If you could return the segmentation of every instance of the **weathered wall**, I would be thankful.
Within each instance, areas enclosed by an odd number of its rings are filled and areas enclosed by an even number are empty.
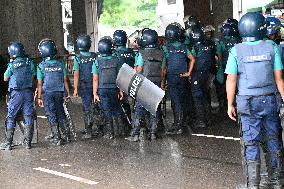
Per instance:
[[[0,53],[3,54],[7,52],[7,47],[11,41],[21,41],[24,45],[28,54],[33,57],[38,57],[39,55],[37,48],[38,43],[44,38],[49,38],[55,41],[57,45],[60,54],[63,54],[63,31],[61,7],[61,1],[59,0],[1,0],[0,11],[0,22],[1,26],[0,35]]]
[[[232,0],[212,0],[212,12],[210,12],[210,0],[184,0],[185,14],[186,15],[193,15],[197,16],[204,25],[211,24],[215,26],[217,29],[217,26],[221,24],[223,21],[229,17],[233,17],[233,4]]]
[[[78,36],[78,35],[82,34],[86,34],[87,33],[86,20],[85,0],[73,0],[71,1],[72,13],[72,25],[73,31],[72,29],[73,37],[73,41],[75,42]]]

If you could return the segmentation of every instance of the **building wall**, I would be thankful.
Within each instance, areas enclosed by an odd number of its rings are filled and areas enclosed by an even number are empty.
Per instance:
[[[49,38],[55,41],[57,45],[60,54],[63,54],[64,50],[63,43],[63,37],[61,5],[61,0],[48,0],[50,1],[42,0],[1,0],[0,14],[1,16],[0,21],[1,25],[0,36],[0,54],[6,54],[8,45],[12,41],[21,41],[24,45],[28,54],[32,57],[39,57],[39,54],[37,48],[39,42],[44,38]]]
[[[211,0],[212,4],[212,11],[210,11],[210,0],[184,0],[185,14],[186,15],[194,15],[198,17],[204,26],[205,25],[210,24],[215,26],[216,28],[226,19],[230,17],[233,17],[233,0]]]
[[[73,41],[75,42],[78,36],[78,35],[82,34],[86,34],[87,33],[86,20],[85,0],[73,0],[71,1],[72,15],[72,21],[73,37]]]

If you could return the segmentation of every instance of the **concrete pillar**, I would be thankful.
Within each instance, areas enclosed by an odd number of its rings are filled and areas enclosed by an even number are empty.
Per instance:
[[[55,41],[59,52],[59,54],[64,54],[63,37],[63,31],[61,7],[61,0],[48,0],[50,1],[42,0],[2,0],[2,7],[0,10],[1,17],[0,21],[1,25],[0,42],[0,50],[1,54],[5,53],[8,46],[11,41],[21,41],[24,45],[28,54],[32,57],[39,57],[39,54],[37,48],[39,42],[44,38],[49,38]]]

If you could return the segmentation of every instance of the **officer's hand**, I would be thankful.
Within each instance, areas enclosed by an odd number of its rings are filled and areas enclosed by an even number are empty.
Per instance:
[[[118,95],[118,99],[121,100],[123,99],[123,95],[124,96],[122,91],[120,91]]]
[[[38,103],[39,107],[43,108],[44,106],[43,100],[42,99],[38,99]]]
[[[100,102],[100,99],[98,95],[94,95],[94,103],[99,102]]]
[[[64,96],[64,101],[68,103],[71,99],[70,95],[69,95],[65,97]]]
[[[229,118],[233,120],[236,121],[237,113],[236,115],[236,110],[234,106],[228,106],[228,112],[227,112],[229,117],[231,117]]]
[[[190,77],[191,73],[190,75],[190,72],[188,72],[180,74],[180,77]]]
[[[74,97],[78,97],[78,93],[77,89],[74,89],[73,95]]]
[[[161,88],[164,92],[166,89],[165,84],[163,82],[161,85]]]

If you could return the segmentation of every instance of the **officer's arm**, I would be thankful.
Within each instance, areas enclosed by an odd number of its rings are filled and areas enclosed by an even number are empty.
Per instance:
[[[277,70],[279,71],[274,71],[274,76],[277,87],[279,92],[281,96],[283,101],[284,101],[284,83],[282,77],[282,70]]]
[[[43,84],[42,80],[38,80],[37,87],[37,93],[38,99],[41,99],[42,97],[42,84]]]
[[[4,76],[4,81],[8,81],[9,79],[9,78]]]
[[[11,64],[8,64],[8,67],[4,74],[4,81],[8,81],[10,77],[12,74],[12,68]]]
[[[68,98],[69,96],[70,98],[70,93],[68,81],[68,77],[66,75],[64,78],[64,86],[66,90]]]
[[[189,56],[188,54],[189,61],[188,65],[189,69],[188,71],[190,76],[191,74],[193,69],[196,61],[194,56],[191,54]]]
[[[229,74],[227,77],[226,85],[227,97],[228,102],[228,106],[233,106],[234,104],[235,95],[236,89],[237,79],[237,75]]]
[[[74,71],[74,94],[76,90],[77,93],[78,89],[79,77],[79,71]]]
[[[93,75],[93,95],[96,96],[98,91],[98,84],[99,80],[98,75]]]

